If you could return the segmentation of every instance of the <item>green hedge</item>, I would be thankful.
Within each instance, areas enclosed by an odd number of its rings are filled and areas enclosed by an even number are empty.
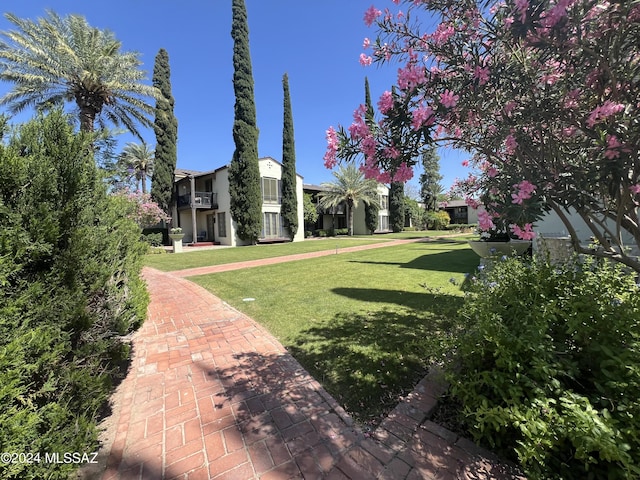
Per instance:
[[[164,245],[168,246],[172,244],[171,243],[169,237],[169,232],[168,228],[154,227],[150,227],[142,229],[142,235],[147,238],[149,235],[153,235],[154,242],[156,242],[157,236],[159,233],[161,235],[160,240],[160,245],[151,245],[156,246]]]
[[[121,338],[136,328],[145,317],[149,297],[139,276],[142,258],[147,247],[140,239],[140,228],[128,218],[131,206],[124,200],[109,197],[95,167],[90,140],[87,136],[74,134],[68,118],[59,111],[21,126],[0,148],[0,285],[2,289],[0,308],[0,452],[37,452],[44,453],[89,452],[97,450],[96,423],[105,406],[120,365],[128,358],[129,349]],[[67,479],[75,465],[36,463],[0,463],[0,479]]]
[[[574,262],[561,267],[534,260],[530,263],[505,258],[486,274],[482,272],[469,280],[471,287],[461,313],[467,334],[463,335],[458,346],[456,368],[449,373],[453,396],[464,406],[464,419],[477,441],[519,462],[529,479],[585,479],[592,478],[623,479],[640,478],[640,306],[640,287],[629,272],[608,262],[587,260],[582,264]]]

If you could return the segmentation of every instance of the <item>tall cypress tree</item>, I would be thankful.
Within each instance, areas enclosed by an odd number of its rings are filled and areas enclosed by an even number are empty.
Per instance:
[[[379,202],[370,202],[365,204],[365,226],[372,235],[378,227]],[[371,100],[368,77],[365,77],[365,105],[366,109],[365,116],[367,122],[374,122],[374,112]]]
[[[231,216],[236,221],[237,234],[240,239],[256,243],[262,229],[262,201],[258,155],[258,130],[256,124],[256,112],[254,96],[254,84],[249,46],[249,36],[246,7],[244,0],[232,0],[232,28],[231,35],[234,41],[233,56],[234,73],[233,82],[235,96],[233,134],[235,145],[235,149],[229,169],[229,176],[231,203]]]
[[[292,241],[297,231],[298,227],[297,197],[296,188],[296,164],[295,151],[294,130],[289,87],[288,75],[284,73],[283,78],[284,108],[283,131],[282,182],[282,197],[281,212],[285,225],[288,229],[289,235]]]
[[[421,194],[422,200],[425,205],[425,209],[429,211],[437,211],[437,196],[443,191],[443,187],[439,182],[443,178],[439,171],[439,156],[435,147],[430,147],[423,152],[422,157],[423,172],[420,176],[419,180],[421,187]]]
[[[404,228],[404,218],[405,214],[404,201],[404,182],[392,182],[390,186],[389,203],[389,220],[390,226],[393,232],[401,232]]]
[[[174,178],[177,161],[177,135],[178,123],[174,113],[174,100],[171,89],[169,59],[166,50],[160,49],[155,59],[152,83],[159,90],[161,94],[156,101],[154,128],[156,139],[154,172],[152,178],[151,197],[165,213],[171,214],[171,206],[174,201]]]

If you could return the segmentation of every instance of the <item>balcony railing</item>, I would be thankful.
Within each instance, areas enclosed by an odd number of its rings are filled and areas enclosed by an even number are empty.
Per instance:
[[[217,198],[217,193],[209,192],[196,192],[193,198],[193,203],[195,208],[214,209],[218,209]],[[187,194],[178,196],[178,207],[191,207],[191,194]]]

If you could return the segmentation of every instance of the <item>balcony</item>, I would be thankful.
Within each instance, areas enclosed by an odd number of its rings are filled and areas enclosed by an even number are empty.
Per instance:
[[[209,192],[198,192],[196,191],[193,199],[193,203],[195,208],[209,209],[218,209],[217,197],[217,193]],[[191,207],[191,194],[186,194],[178,196],[178,208],[186,208]]]

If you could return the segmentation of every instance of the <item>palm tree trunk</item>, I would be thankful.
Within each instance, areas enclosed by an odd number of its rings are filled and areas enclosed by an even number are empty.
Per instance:
[[[94,132],[94,125],[97,112],[95,110],[92,106],[76,98],[76,102],[79,108],[80,112],[80,130],[84,132]]]

